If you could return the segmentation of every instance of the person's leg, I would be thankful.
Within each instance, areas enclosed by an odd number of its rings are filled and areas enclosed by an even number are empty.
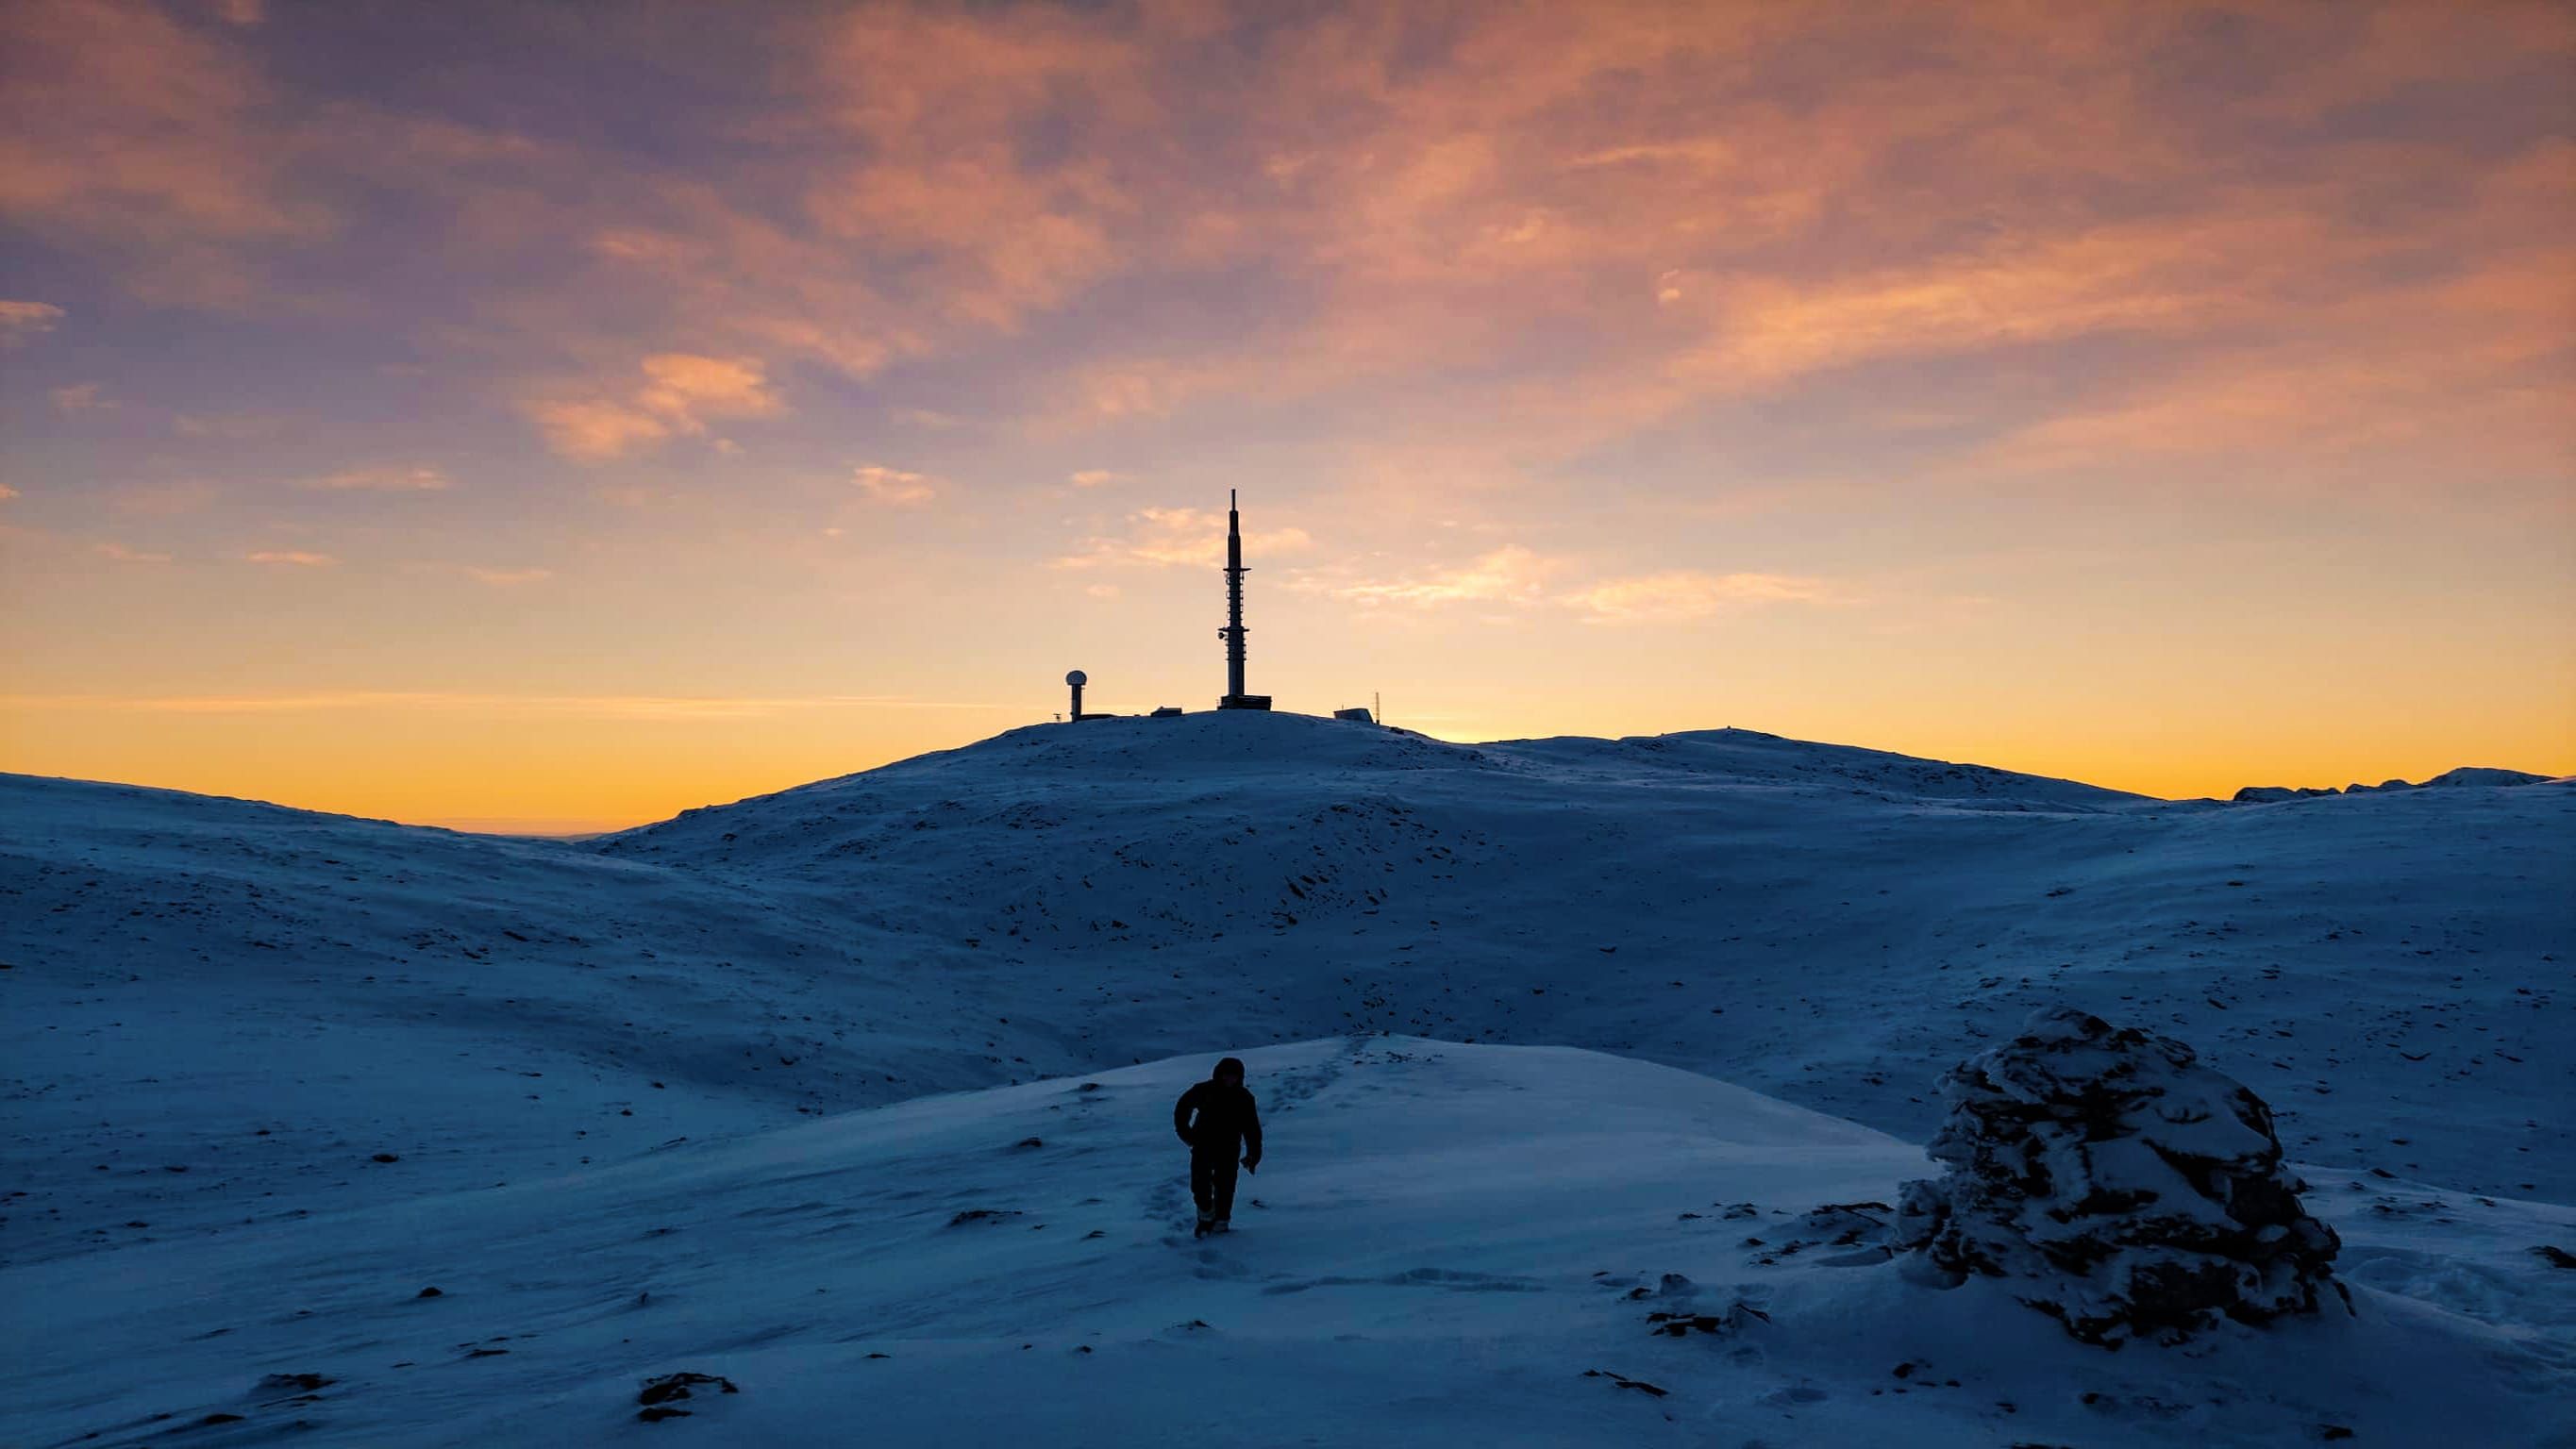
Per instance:
[[[1214,1159],[1202,1154],[1192,1154],[1190,1170],[1191,1190],[1200,1223],[1206,1223],[1216,1215],[1213,1183]]]
[[[1230,1154],[1211,1165],[1213,1172],[1214,1215],[1219,1224],[1229,1223],[1237,1183],[1238,1163]]]

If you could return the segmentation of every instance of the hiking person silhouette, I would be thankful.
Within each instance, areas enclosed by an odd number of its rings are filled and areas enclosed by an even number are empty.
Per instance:
[[[1190,1182],[1198,1217],[1193,1237],[1230,1231],[1230,1215],[1237,1182],[1237,1153],[1244,1169],[1256,1171],[1262,1154],[1261,1129],[1253,1094],[1244,1086],[1244,1063],[1230,1056],[1218,1062],[1210,1079],[1191,1086],[1177,1101],[1174,1113],[1175,1130],[1191,1151]]]

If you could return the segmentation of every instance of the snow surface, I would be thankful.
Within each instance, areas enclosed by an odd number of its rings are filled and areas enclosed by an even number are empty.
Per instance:
[[[1738,732],[1452,746],[1366,725],[1241,713],[1046,727],[585,843],[484,838],[122,786],[0,776],[1,1124],[1,1443],[133,1442],[234,1412],[171,1443],[253,1443],[305,1418],[338,1443],[598,1442],[634,1433],[747,1442],[1157,1442],[1220,1428],[1230,1442],[1596,1443],[1631,1435],[1693,1443],[2312,1442],[2330,1422],[2384,1442],[2575,1443],[2576,1282],[2534,1250],[2576,1247],[2576,1066],[2567,961],[2576,938],[2576,791],[2475,785],[2249,806],[2155,801],[2063,782]],[[1904,1285],[1824,1202],[1893,1202],[1938,1114],[1932,1079],[2042,1006],[2066,1004],[2177,1036],[2264,1096],[2343,1253],[2360,1316],[2237,1336],[2212,1353],[2084,1348],[2008,1300]],[[1186,1213],[1169,1099],[1226,1050],[1251,1060],[1273,1139],[1238,1236],[1203,1248],[1162,1241]],[[742,1388],[659,1425],[633,1421],[642,1378],[682,1369],[728,1375]],[[1720,1334],[1653,1335],[1646,1310],[1715,1314]],[[310,1404],[263,1374],[328,1375]],[[1630,1302],[1674,1271],[1699,1288]]]
[[[1878,1203],[1922,1158],[1909,1144],[1681,1071],[1580,1051],[1370,1037],[1245,1051],[1268,1112],[1266,1171],[1245,1179],[1237,1235],[1193,1244],[1168,1105],[1208,1064],[1197,1058],[909,1103],[725,1142],[685,1143],[585,1172],[249,1228],[214,1252],[184,1238],[9,1270],[10,1299],[45,1321],[11,1356],[9,1402],[28,1443],[102,1429],[111,1440],[241,1414],[185,1443],[263,1443],[301,1422],[342,1443],[593,1443],[704,1430],[714,1443],[1489,1443],[1909,1442],[2311,1443],[2325,1424],[2361,1428],[2377,1442],[2521,1443],[2545,1426],[2570,1373],[2564,1344],[2363,1288],[2360,1312],[2259,1334],[2237,1328],[2203,1353],[2089,1350],[1985,1284],[1942,1293],[1906,1284],[1881,1253],[1837,1242],[1885,1213],[1808,1215],[1823,1204]],[[638,1387],[677,1370],[724,1376],[740,1394],[692,1396],[689,1427],[635,1422]],[[2481,1212],[2471,1245],[2570,1226],[2566,1210],[2500,1203]],[[1655,1312],[1718,1318],[1717,1331],[1662,1336]],[[306,1372],[331,1379],[310,1398],[257,1380]]]

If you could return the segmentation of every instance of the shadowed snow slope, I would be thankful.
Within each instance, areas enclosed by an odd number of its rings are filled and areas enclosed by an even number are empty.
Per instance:
[[[2570,1380],[2563,1341],[2362,1288],[2357,1313],[2221,1335],[2197,1354],[2085,1349],[1984,1283],[1947,1294],[1907,1284],[1865,1241],[1918,1152],[1882,1135],[1683,1072],[1587,1052],[1374,1037],[1246,1050],[1269,1125],[1266,1170],[1244,1180],[1236,1235],[1191,1242],[1168,1105],[1207,1065],[1201,1057],[893,1106],[502,1188],[460,1191],[242,1232],[219,1255],[182,1241],[5,1272],[10,1302],[48,1304],[48,1332],[22,1340],[6,1369],[13,1442],[52,1443],[98,1429],[109,1442],[186,1428],[187,1444],[264,1444],[300,1427],[329,1442],[385,1445],[685,1441],[704,1444],[1895,1443],[2311,1444],[2331,1424],[2367,1443],[2538,1443]],[[700,1387],[678,1423],[638,1424],[638,1387],[674,1371],[721,1376],[740,1392]],[[2545,1301],[2535,1277],[2481,1238],[2453,1265]],[[2566,1212],[2498,1203],[2480,1218],[2490,1237],[2565,1230]]]
[[[1217,1021],[1256,1041],[1370,1027],[1474,1040],[1567,1041],[1687,1066],[1911,1136],[1930,1130],[1929,1078],[2036,1006],[2070,1003],[2183,1037],[2273,1101],[2295,1156],[2378,1160],[2460,1185],[2576,1196],[2576,1158],[2559,1109],[2576,1095],[2566,983],[2576,911],[2576,793],[2550,788],[2473,788],[2270,807],[2161,802],[2052,780],[1729,730],[1629,740],[1564,739],[1469,746],[1292,715],[1212,714],[1025,728],[965,749],[679,818],[599,842],[601,853],[757,887],[810,916],[919,936],[919,956],[1023,974],[1084,1062],[1186,1051]],[[1047,1070],[1060,1060],[1024,1042],[1014,1051]]]
[[[1462,1040],[1571,1043],[1689,1068],[1919,1140],[1932,1129],[1931,1079],[2036,1006],[2070,1004],[2178,1036],[2273,1103],[2291,1156],[2487,1192],[2576,1200],[2569,962],[2576,954],[2576,792],[2560,786],[2471,787],[2245,806],[2159,802],[2057,781],[1731,731],[1620,741],[1567,739],[1462,747],[1344,722],[1246,712],[1043,727],[579,845],[470,836],[131,787],[0,776],[0,1020],[12,1201],[0,1259],[218,1227],[274,1209],[403,1197],[429,1162],[467,1164],[487,1182],[616,1159],[676,1136],[740,1132],[823,1113],[1237,1044],[1385,1029]]]
[[[1257,1330],[1147,1294],[1140,1320],[1106,1316],[1146,1263],[1219,1273],[1186,1250],[1105,1261],[1014,1257],[1037,1296],[933,1282],[950,1239],[899,1215],[896,1195],[1039,1194],[1059,1135],[1021,1119],[1060,1104],[1050,1077],[1365,1033],[1593,1048],[1632,1059],[1446,1052],[1448,1062],[1589,1062],[1575,1077],[1494,1087],[1525,1111],[1648,1080],[1673,1099],[1606,1202],[1694,1183],[1653,1231],[1774,1237],[1677,1217],[1710,1201],[1876,1198],[1925,1169],[1914,1151],[1668,1069],[1677,1067],[1918,1142],[1934,1124],[1933,1077],[2046,1004],[2177,1035],[2276,1107],[2283,1142],[2349,1247],[2340,1267],[2387,1311],[2348,1330],[2346,1360],[2374,1365],[2407,1313],[2463,1315],[2543,1356],[2565,1352],[2570,1323],[2540,1286],[2575,1192],[2575,789],[2478,785],[2242,806],[2157,801],[2056,781],[1739,732],[1452,746],[1370,726],[1252,713],[1043,727],[586,843],[487,838],[129,787],[0,775],[0,1291],[14,1355],[0,1370],[0,1443],[38,1442],[238,1396],[262,1372],[449,1375],[382,1397],[421,1421],[344,1438],[468,1440],[508,1413],[577,1443],[640,1374],[761,1347],[760,1390],[722,1399],[725,1413],[797,1413],[789,1385],[840,1375],[845,1339],[908,1334],[905,1413],[974,1401],[987,1352],[1025,1353],[1029,1385],[1082,1402],[1204,1373],[1282,1414],[1323,1412],[1248,1357],[1186,1360],[1172,1320]],[[1458,1272],[1549,1280],[1592,1243],[1616,1272],[1700,1268],[1584,1215],[1607,1160],[1533,1146],[1512,1189],[1403,1124],[1486,1108],[1467,1076],[1394,1091],[1261,1180],[1263,1238],[1298,1248],[1240,1267],[1287,1367],[1361,1375],[1394,1404],[1416,1364],[1337,1333],[1392,1334],[1375,1308],[1327,1334],[1350,1283],[1260,1295],[1290,1281]],[[422,1266],[525,1305],[432,1331],[445,1345],[592,1321],[577,1361],[527,1348],[450,1365],[372,1315],[462,1309],[446,1299],[347,1307],[395,1288],[350,1255],[417,1244]],[[1488,1402],[1542,1443],[1583,1415],[1674,1407],[1634,1389],[1561,1404],[1530,1358],[1480,1356],[1475,1333],[1418,1406],[1371,1422],[1438,1434],[1435,1403]],[[1100,1211],[1177,1211],[1163,1112],[1188,1067],[1156,1067],[1121,1089],[1119,1126],[1092,1139]],[[1735,1189],[1672,1138],[1703,1132],[1695,1101],[1870,1148]],[[762,1152],[829,1153],[947,1111],[961,1135],[920,1183],[911,1157],[857,1157],[803,1196]],[[1408,1331],[1480,1322],[1528,1295],[1428,1289],[1429,1276],[1367,1290]],[[640,1307],[696,1283],[678,1329],[609,1357]],[[1079,1380],[1067,1333],[1096,1330],[1130,1378]],[[1060,1244],[1078,1218],[1045,1196],[1046,1229],[1002,1224],[976,1243]],[[154,1398],[161,1329],[213,1335],[170,1363],[196,1387]],[[1454,1259],[1415,1250],[1411,1215],[1487,1235]],[[879,1248],[844,1260],[828,1213],[863,1201]],[[2099,1440],[1960,1420],[1967,1442]],[[821,1256],[807,1280],[761,1268],[801,1233]],[[1254,1058],[1283,1085],[1342,1049]],[[1867,1396],[1857,1379],[1817,1400],[1781,1377],[1775,1409]],[[1385,1142],[1381,1177],[1343,1180],[1326,1169]],[[788,1312],[785,1293],[877,1304]],[[1582,1363],[1653,1380],[1661,1359]],[[2468,1353],[2464,1328],[2407,1350]]]

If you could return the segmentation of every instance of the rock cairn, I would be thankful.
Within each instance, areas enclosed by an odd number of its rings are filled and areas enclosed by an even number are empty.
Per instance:
[[[2334,1230],[2307,1214],[2283,1162],[2269,1107],[2246,1086],[2200,1064],[2189,1045],[2136,1028],[2119,1028],[2078,1009],[2034,1013],[2017,1037],[1952,1069],[1940,1084],[1951,1113],[1928,1149],[1944,1176],[1905,1185],[1893,1243],[1916,1278],[1955,1287],[1972,1275],[2004,1279],[2021,1302],[2059,1319],[2079,1341],[2116,1347],[2132,1337],[2179,1343],[2226,1320],[2252,1324],[2316,1310],[2327,1291],[2350,1303],[2329,1269],[2340,1245]]]

